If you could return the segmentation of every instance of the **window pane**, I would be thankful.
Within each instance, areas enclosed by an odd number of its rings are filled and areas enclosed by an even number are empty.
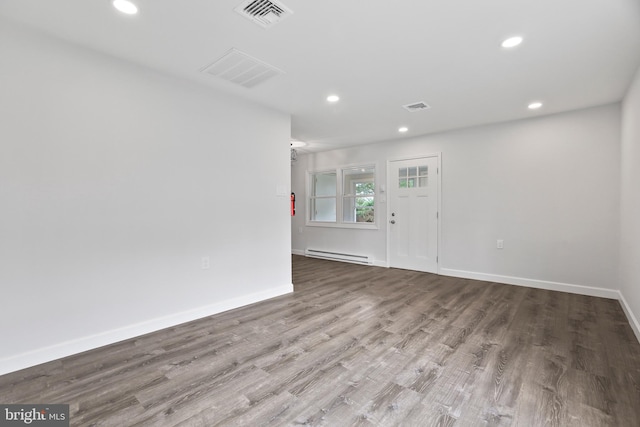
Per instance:
[[[419,169],[419,176],[427,176],[428,174],[428,166],[420,166]]]
[[[400,179],[408,177],[407,176],[407,168],[400,168],[398,169],[399,177]]]
[[[373,195],[374,193],[374,184],[373,180],[368,182],[356,182],[355,185],[355,194],[358,195]]]
[[[348,223],[352,223],[356,222],[356,197],[343,197],[343,214],[342,221]]]
[[[420,177],[419,180],[419,186],[422,187],[427,187],[428,185],[428,177]]]
[[[375,222],[374,211],[374,197],[345,197],[343,200],[343,222],[347,223],[351,223],[355,222],[360,223],[371,223]]]
[[[342,218],[342,222],[347,223],[351,223],[374,222],[373,210],[375,190],[375,166],[361,166],[345,169],[343,170],[342,179],[343,179]]]
[[[375,222],[374,211],[374,197],[358,197],[356,200],[356,222],[366,222],[371,223]]]
[[[408,176],[411,177],[417,177],[417,167],[412,167],[408,168]]]
[[[315,221],[323,221],[336,222],[336,198],[322,198],[320,199],[311,199],[310,220]]]
[[[406,178],[402,178],[404,179],[400,179],[399,184],[399,188],[406,188],[408,187],[407,180]]]
[[[313,181],[312,196],[336,196],[336,172],[326,172],[324,173],[319,173],[313,174]]]
[[[361,167],[345,169],[343,171],[343,196],[365,194],[373,194],[375,190],[375,169],[370,166],[365,167]]]

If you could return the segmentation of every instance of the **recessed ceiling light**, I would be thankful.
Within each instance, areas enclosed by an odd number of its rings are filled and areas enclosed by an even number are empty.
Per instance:
[[[139,11],[138,10],[137,6],[133,3],[127,0],[113,0],[112,3],[115,8],[121,12],[127,14],[131,15],[135,14]]]
[[[540,102],[533,102],[528,105],[528,107],[529,109],[534,110],[541,108],[543,104]]]
[[[503,41],[501,45],[504,48],[511,48],[515,47],[519,45],[523,42],[523,38],[519,36],[514,36],[516,37],[511,37]]]
[[[330,95],[326,98],[328,102],[334,103],[339,101],[340,99],[341,98],[337,95]]]
[[[398,130],[398,132],[403,133],[407,132],[408,130],[408,128],[406,127],[400,127]]]

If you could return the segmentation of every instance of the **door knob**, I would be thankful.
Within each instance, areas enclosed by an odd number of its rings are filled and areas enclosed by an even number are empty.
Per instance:
[[[390,220],[391,225],[392,224],[395,224],[395,220]]]

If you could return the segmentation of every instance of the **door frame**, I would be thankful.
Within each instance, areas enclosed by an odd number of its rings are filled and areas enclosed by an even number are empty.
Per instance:
[[[442,151],[429,154],[398,158],[387,159],[386,164],[386,185],[385,198],[387,198],[386,219],[385,225],[386,229],[386,266],[390,269],[391,250],[390,245],[391,231],[389,225],[389,219],[391,216],[391,203],[387,196],[392,185],[396,185],[391,180],[391,176],[390,169],[393,162],[409,160],[414,160],[437,157],[437,172],[436,177],[437,181],[436,185],[438,190],[437,205],[438,220],[437,223],[437,251],[436,274],[440,275],[441,267],[440,259],[441,249],[441,238],[442,234],[441,229],[442,220],[443,216],[441,206],[442,208]]]

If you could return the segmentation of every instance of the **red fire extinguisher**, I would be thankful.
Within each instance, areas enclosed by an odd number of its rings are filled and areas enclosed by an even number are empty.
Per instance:
[[[290,197],[291,203],[291,216],[295,216],[295,193],[292,192]]]

